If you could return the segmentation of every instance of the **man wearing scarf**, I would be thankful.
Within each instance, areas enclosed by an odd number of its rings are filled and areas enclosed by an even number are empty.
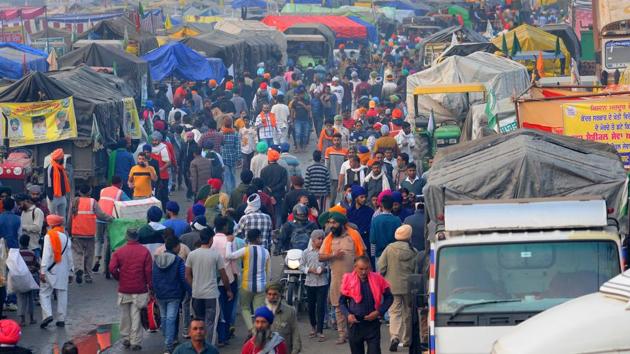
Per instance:
[[[273,138],[279,128],[277,124],[276,117],[274,113],[272,112],[269,104],[266,103],[262,105],[262,111],[256,117],[254,126],[258,129],[258,132],[260,141],[265,141],[269,146],[274,143]]]
[[[350,326],[348,338],[352,354],[365,353],[365,346],[367,342],[367,353],[380,353],[380,321],[394,301],[389,282],[378,273],[371,271],[369,258],[365,256],[358,256],[354,262],[354,271],[344,274],[341,286],[341,294],[339,302],[343,316],[347,316],[347,321]]]
[[[44,237],[43,251],[40,269],[40,289],[39,293],[43,319],[40,327],[45,329],[53,320],[52,302],[53,290],[57,298],[57,307],[56,312],[58,316],[56,324],[59,327],[64,327],[67,307],[67,295],[68,285],[72,280],[72,274],[74,273],[72,251],[72,244],[63,227],[64,217],[55,214],[47,215],[46,221],[50,229]]]
[[[352,200],[352,207],[347,211],[348,221],[356,225],[365,245],[369,244],[369,234],[371,222],[374,212],[374,210],[368,206],[367,191],[366,189],[358,185],[353,185],[351,190]]]
[[[271,330],[271,326],[274,321],[274,316],[273,312],[264,306],[256,309],[254,314],[255,326],[252,336],[243,346],[241,354],[256,354],[260,353],[269,354],[286,354],[288,353],[285,341],[278,333]]]
[[[47,170],[45,181],[45,185],[46,195],[48,199],[50,213],[61,216],[64,220],[66,219],[68,206],[66,196],[70,191],[70,183],[69,178],[64,166],[64,153],[63,149],[59,148],[52,152],[51,156],[50,164]]]
[[[352,271],[353,266],[353,262],[356,257],[365,255],[365,245],[358,231],[349,227],[347,216],[338,211],[329,210],[319,217],[319,222],[322,227],[330,229],[330,233],[326,236],[320,249],[320,254],[319,259],[323,262],[329,262],[331,271],[331,275],[329,297],[331,303],[335,308],[337,327],[339,337],[335,344],[344,344],[347,340],[347,334],[346,317],[342,314],[339,304],[342,278],[344,274]]]
[[[271,240],[272,222],[271,217],[260,210],[261,206],[261,201],[260,197],[256,192],[248,197],[247,202],[247,206],[245,209],[245,214],[241,217],[235,230],[234,231],[234,235],[241,235],[243,239],[250,230],[256,229],[260,231],[263,243],[263,245],[266,249],[270,249],[271,245]]]
[[[382,191],[391,189],[390,187],[390,183],[386,174],[381,167],[381,163],[377,161],[373,161],[370,167],[372,171],[365,178],[363,183],[363,187],[367,190],[368,194],[368,200],[371,201],[374,196],[378,196]],[[374,204],[372,207],[376,207]]]

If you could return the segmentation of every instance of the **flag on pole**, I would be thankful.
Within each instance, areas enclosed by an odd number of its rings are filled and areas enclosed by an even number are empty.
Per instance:
[[[116,61],[113,61],[112,68],[113,74],[116,76],[118,76],[117,71],[117,65]]]
[[[170,17],[170,16],[167,15],[166,18],[164,25],[164,27],[166,30],[170,30],[173,27],[172,24]]]
[[[29,69],[27,64],[26,53],[23,53],[23,59],[22,63],[23,67],[23,75],[25,76],[29,73]]]
[[[514,32],[513,37],[513,41],[512,45],[511,56],[516,56],[516,54],[522,50],[520,43],[516,34],[516,32]]]
[[[557,35],[556,37],[555,48],[554,54],[555,58],[558,58],[561,54],[560,39]]]
[[[126,49],[129,43],[129,37],[127,27],[125,27],[124,30],[123,46],[126,51]]]
[[[505,35],[505,33],[503,33],[502,38],[502,52],[506,55],[504,56],[509,56],[509,52],[507,42]]]
[[[541,52],[540,50],[536,60],[536,71],[537,71],[540,78],[544,77],[545,73],[544,72],[544,66],[542,50]]]
[[[145,15],[142,3],[140,2],[138,2],[138,12],[141,17],[144,17]]]
[[[573,58],[571,58],[571,84],[574,85],[579,85],[581,84],[581,80],[578,66],[576,60]]]
[[[435,129],[435,123],[434,112],[432,108],[431,110],[428,123],[427,126],[427,133],[432,137]]]
[[[487,117],[488,127],[499,133],[497,118],[498,109],[497,108],[496,97],[494,91],[490,89],[488,92],[487,99],[485,107],[485,112]]]

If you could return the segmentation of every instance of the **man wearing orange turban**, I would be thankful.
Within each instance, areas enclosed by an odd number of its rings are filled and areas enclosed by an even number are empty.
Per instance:
[[[70,183],[69,178],[64,166],[64,153],[63,149],[59,148],[54,150],[50,156],[50,164],[47,170],[45,181],[45,189],[50,205],[50,212],[66,219],[67,205],[66,195],[70,192]]]
[[[261,171],[260,176],[265,186],[271,190],[271,196],[275,198],[276,202],[276,205],[282,205],[287,191],[289,179],[287,170],[281,165],[277,163],[280,158],[280,153],[273,149],[269,149],[267,153],[268,163]],[[274,215],[276,219],[274,225],[281,225],[281,213],[278,212]]]
[[[72,244],[70,239],[63,228],[64,219],[61,215],[49,214],[46,219],[48,225],[50,229],[44,238],[43,250],[40,271],[40,291],[39,293],[43,319],[40,327],[44,328],[50,324],[53,320],[52,302],[53,290],[56,294],[57,300],[57,312],[58,316],[56,324],[59,327],[64,327],[67,305],[67,293],[68,285],[72,280],[72,274],[74,273],[72,253]]]

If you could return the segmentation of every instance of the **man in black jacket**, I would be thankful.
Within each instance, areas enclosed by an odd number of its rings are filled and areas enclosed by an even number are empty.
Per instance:
[[[277,163],[280,158],[280,154],[277,150],[270,149],[268,152],[268,165],[261,170],[261,178],[263,181],[265,186],[271,190],[271,195],[275,200],[275,205],[282,206],[285,196],[288,183],[288,173],[285,168]],[[275,213],[276,221],[275,225],[281,225],[281,213]]]

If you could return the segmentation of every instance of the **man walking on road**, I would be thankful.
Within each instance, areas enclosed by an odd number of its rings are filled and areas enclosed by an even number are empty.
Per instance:
[[[408,276],[417,273],[419,269],[419,253],[411,244],[412,227],[409,225],[402,225],[396,230],[395,235],[396,241],[387,246],[379,259],[377,266],[381,275],[390,283],[393,296],[393,303],[389,310],[390,318],[390,326],[389,328],[391,341],[389,350],[395,352],[402,340],[403,347],[408,347],[411,342],[411,301],[410,292],[408,288]]]
[[[277,283],[269,283],[266,288],[266,306],[274,313],[274,321],[270,329],[283,337],[287,347],[287,352],[291,354],[298,354],[301,350],[301,341],[298,326],[296,309],[286,304],[282,300],[282,287]]]
[[[213,229],[207,228],[200,231],[200,247],[190,253],[186,261],[186,278],[189,284],[192,284],[192,303],[193,313],[195,317],[204,319],[206,325],[207,337],[207,342],[213,345],[217,339],[215,335],[219,317],[219,300],[218,277],[225,284],[230,284],[225,270],[224,259],[216,250],[211,249],[214,233]],[[233,295],[230,289],[226,289],[228,300],[232,300]]]
[[[217,349],[206,341],[207,332],[204,321],[200,318],[191,320],[188,334],[191,340],[178,346],[172,354],[219,354]]]
[[[140,311],[148,304],[149,292],[152,288],[152,257],[148,249],[138,242],[139,237],[136,229],[128,229],[126,235],[127,241],[126,245],[120,248],[113,253],[109,268],[111,275],[119,281],[117,302],[121,309],[120,336],[123,340],[123,346],[134,351],[141,351],[142,329]]]
[[[72,280],[74,271],[72,253],[71,249],[72,245],[70,238],[65,231],[63,227],[63,216],[52,214],[45,219],[50,229],[44,239],[43,253],[40,268],[40,289],[39,293],[43,319],[40,327],[45,328],[53,321],[52,300],[54,290],[57,298],[57,311],[58,316],[56,324],[59,327],[64,327],[67,307],[67,293],[68,285]]]
[[[360,256],[355,260],[353,272],[345,274],[341,285],[341,296],[339,302],[343,315],[347,317],[349,332],[348,338],[352,354],[365,354],[365,343],[367,343],[367,354],[380,354],[380,332],[381,320],[393,301],[389,283],[379,274],[371,271],[370,262],[368,256]]]
[[[125,192],[121,189],[123,179],[115,174],[112,178],[112,182],[111,186],[101,189],[98,204],[102,211],[109,216],[113,216],[115,201],[126,201],[130,199]],[[106,278],[110,280],[111,276],[108,269],[108,265],[111,258],[111,254],[107,230],[109,224],[108,222],[97,219],[96,240],[96,258],[94,262],[93,272],[98,272],[100,265],[100,260],[104,257],[105,261],[104,265]]]
[[[61,216],[65,222],[67,214],[67,201],[66,197],[69,192],[70,194],[70,181],[64,165],[64,152],[60,147],[51,153],[50,165],[47,169],[45,183],[50,212],[53,214]]]
[[[277,333],[272,331],[271,327],[274,321],[274,316],[273,312],[264,306],[256,309],[254,317],[255,319],[255,329],[252,336],[244,345],[240,354],[257,354],[261,353],[270,354],[288,354],[287,346],[284,339]]]

